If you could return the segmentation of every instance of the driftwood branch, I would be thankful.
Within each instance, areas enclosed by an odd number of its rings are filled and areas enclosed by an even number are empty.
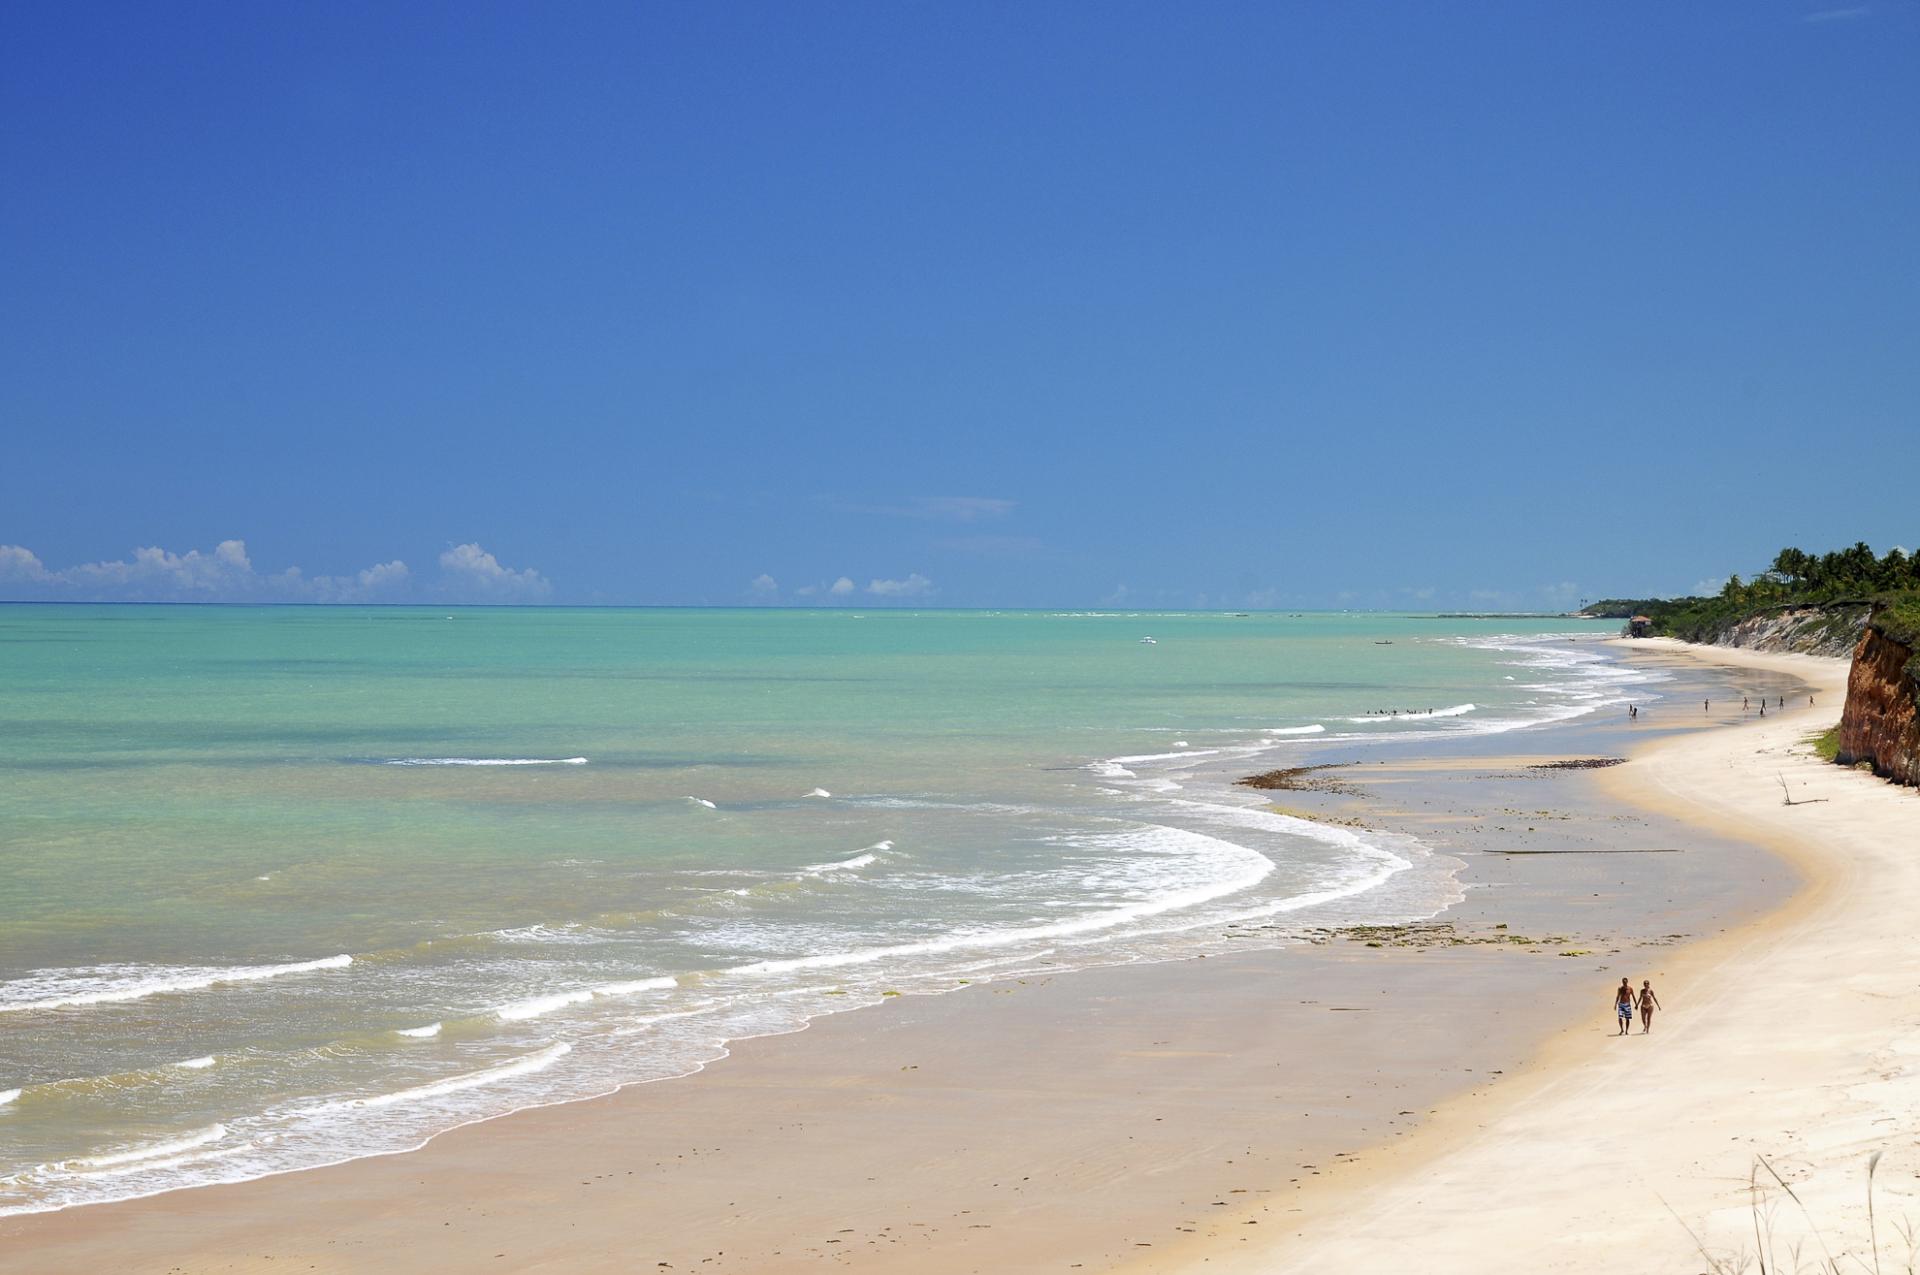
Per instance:
[[[1783,790],[1783,801],[1785,805],[1790,806],[1801,804],[1813,804],[1826,801],[1829,799],[1821,798],[1803,799],[1796,801],[1792,798],[1790,788],[1783,774],[1777,773],[1777,778]]]

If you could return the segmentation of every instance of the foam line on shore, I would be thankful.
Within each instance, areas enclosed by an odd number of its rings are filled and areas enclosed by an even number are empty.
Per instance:
[[[557,1042],[533,1053],[500,1065],[392,1092],[325,1104],[316,1111],[377,1108],[430,1099],[492,1084],[545,1070],[572,1051],[572,1045],[566,1042]]]
[[[224,1124],[214,1124],[178,1139],[75,1159],[69,1163],[74,1167],[87,1170],[168,1157],[218,1141],[226,1136],[227,1130]]]

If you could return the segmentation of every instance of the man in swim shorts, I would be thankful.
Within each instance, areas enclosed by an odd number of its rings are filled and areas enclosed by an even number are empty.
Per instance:
[[[1635,1008],[1635,994],[1628,979],[1624,977],[1615,992],[1615,1005],[1618,1028],[1617,1035],[1629,1035]]]

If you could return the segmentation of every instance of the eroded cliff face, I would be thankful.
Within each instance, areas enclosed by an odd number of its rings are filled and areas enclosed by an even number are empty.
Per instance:
[[[1920,785],[1920,685],[1915,681],[1920,669],[1913,649],[1869,624],[1856,647],[1849,678],[1848,693],[1839,730],[1839,748],[1836,760],[1842,764],[1870,762],[1877,774],[1903,784]]]
[[[1783,651],[1843,657],[1854,651],[1866,623],[1869,608],[1865,604],[1843,605],[1824,607],[1811,606],[1782,609],[1746,619],[1716,635],[1713,644],[1767,651]]]

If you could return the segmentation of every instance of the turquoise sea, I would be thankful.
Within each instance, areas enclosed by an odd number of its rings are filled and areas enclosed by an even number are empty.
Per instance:
[[[1320,614],[0,606],[0,1214],[65,1207],[404,1149],[457,1124],[696,1070],[736,1038],[795,1029],[817,1015],[1003,976],[1221,950],[1225,923],[1264,916],[1310,926],[1430,916],[1459,898],[1452,861],[1406,839],[1287,819],[1232,778],[1390,741],[1525,729],[1655,693],[1596,642],[1611,622]]]

